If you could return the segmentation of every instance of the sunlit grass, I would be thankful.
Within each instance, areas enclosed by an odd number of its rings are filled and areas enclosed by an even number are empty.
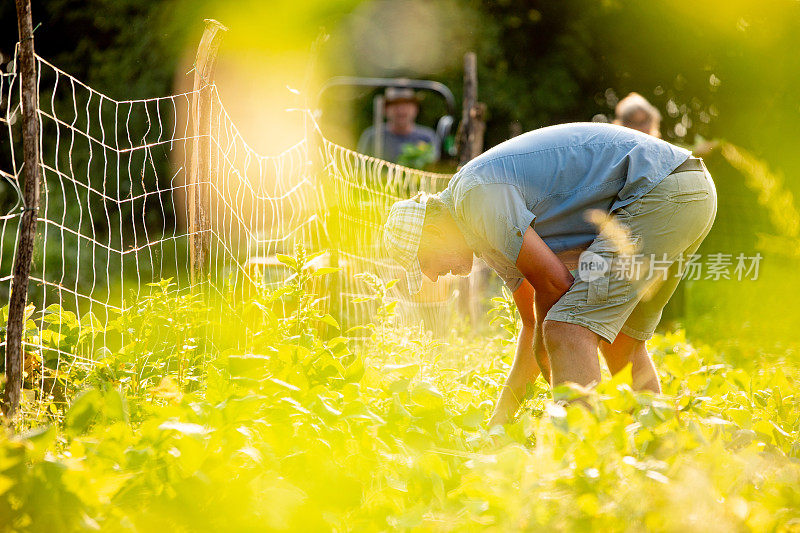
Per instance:
[[[82,376],[75,374],[70,408],[46,424],[50,412],[18,437],[7,431],[0,438],[0,526],[5,531],[51,531],[85,529],[149,531],[165,527],[180,531],[359,530],[507,531],[511,530],[696,531],[741,529],[789,531],[800,517],[798,423],[800,373],[745,345],[740,350],[755,363],[745,369],[712,347],[689,344],[683,331],[656,336],[648,343],[664,385],[664,395],[633,393],[628,372],[605,380],[587,399],[590,408],[555,403],[541,378],[530,390],[519,416],[509,425],[488,431],[484,425],[511,365],[514,330],[498,327],[513,320],[513,308],[498,305],[492,316],[503,318],[485,336],[474,336],[459,323],[441,340],[418,329],[394,325],[392,302],[384,300],[385,288],[375,279],[376,316],[366,328],[369,339],[356,342],[338,333],[336,321],[313,304],[317,296],[304,291],[311,277],[331,275],[331,270],[312,272],[290,257],[280,258],[298,277],[275,291],[260,290],[239,304],[236,314],[215,314],[214,327],[208,327],[209,310],[219,304],[169,291],[166,283],[158,285],[118,323],[127,333],[125,345],[106,353],[101,364]],[[580,392],[563,385],[555,391],[556,398],[569,398]],[[168,327],[173,319],[183,324],[179,331]]]

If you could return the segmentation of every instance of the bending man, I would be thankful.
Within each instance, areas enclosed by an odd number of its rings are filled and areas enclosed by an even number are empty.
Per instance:
[[[601,376],[597,352],[599,348],[613,374],[631,363],[635,389],[660,391],[658,376],[645,346],[658,324],[664,306],[676,288],[687,263],[709,231],[716,215],[716,190],[702,161],[691,157],[689,152],[643,133],[612,124],[571,123],[534,130],[500,144],[466,164],[439,195],[404,200],[392,205],[382,236],[387,253],[405,269],[408,292],[418,292],[423,274],[433,281],[447,273],[468,275],[474,254],[483,258],[500,276],[512,292],[523,322],[513,366],[489,424],[506,423],[518,409],[527,382],[535,380],[541,370],[551,384],[573,382],[587,387],[599,382]],[[567,254],[581,252],[578,270],[570,271],[564,263]]]

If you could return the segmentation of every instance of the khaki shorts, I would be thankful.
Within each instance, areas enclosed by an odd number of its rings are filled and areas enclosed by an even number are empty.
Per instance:
[[[716,190],[711,177],[704,165],[702,170],[687,170],[670,174],[643,197],[612,213],[614,217],[581,256],[580,272],[574,271],[575,280],[570,288],[550,310],[545,319],[583,325],[611,344],[620,332],[643,342],[652,336],[660,320],[663,309],[682,277],[689,262],[710,230],[716,216],[717,204]]]

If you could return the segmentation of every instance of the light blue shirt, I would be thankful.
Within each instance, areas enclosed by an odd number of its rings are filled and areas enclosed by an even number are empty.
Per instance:
[[[617,125],[598,123],[570,123],[537,129],[501,143],[467,163],[451,180],[441,196],[472,249],[496,271],[512,291],[517,289],[524,278],[515,265],[527,227],[531,226],[554,252],[589,245],[598,234],[597,228],[586,219],[587,210],[595,209],[610,212],[623,207],[646,194],[691,155],[688,151],[646,134]]]

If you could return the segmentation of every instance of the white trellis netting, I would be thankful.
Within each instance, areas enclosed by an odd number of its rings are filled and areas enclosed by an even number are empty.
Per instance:
[[[47,307],[55,304],[75,315],[78,329],[107,322],[110,316],[128,308],[148,284],[171,277],[178,291],[191,291],[186,203],[191,152],[195,139],[191,118],[193,92],[144,100],[114,101],[37,56],[36,60],[42,180],[42,189],[29,296],[33,321],[45,321]],[[220,101],[216,88],[212,86],[210,124],[211,172],[199,181],[208,191],[209,226],[203,230],[210,235],[209,277],[196,282],[214,292],[224,287],[241,288],[253,283],[280,284],[287,274],[275,257],[279,253],[291,254],[297,242],[311,250],[321,250],[343,270],[326,295],[346,328],[370,320],[375,305],[357,300],[370,292],[357,273],[370,272],[387,281],[403,274],[382,256],[378,232],[391,203],[420,191],[436,192],[444,188],[450,176],[417,171],[360,154],[324,140],[308,114],[314,140],[306,138],[277,156],[261,156],[246,143]],[[9,298],[21,203],[21,104],[19,79],[14,69],[0,76],[0,258],[0,304],[5,305]],[[448,281],[426,287],[421,297],[405,298],[401,282],[390,295],[401,300],[401,313],[415,320],[434,320],[453,299],[454,288]],[[96,350],[103,347],[102,335],[80,354],[55,349],[40,339],[25,342],[24,350],[51,354],[49,358],[41,357],[35,362],[56,372],[65,365],[92,365]],[[35,387],[41,395],[51,394],[57,380],[46,381],[44,368]]]

